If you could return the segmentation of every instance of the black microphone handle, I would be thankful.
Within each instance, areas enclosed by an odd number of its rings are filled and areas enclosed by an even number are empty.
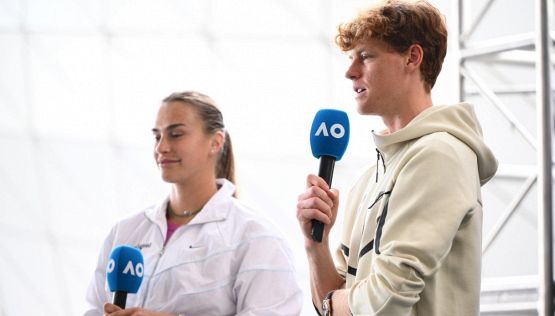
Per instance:
[[[113,298],[113,304],[118,306],[123,309],[125,309],[127,294],[127,292],[121,291],[115,291]]]
[[[320,157],[320,164],[318,176],[322,177],[331,189],[331,185],[333,176],[334,167],[336,159],[334,157],[325,155]],[[324,226],[323,223],[315,219],[312,219],[312,225],[311,236],[314,241],[318,242],[322,242]]]

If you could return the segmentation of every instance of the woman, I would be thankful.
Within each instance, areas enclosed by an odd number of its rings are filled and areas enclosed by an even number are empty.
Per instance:
[[[283,239],[276,234],[268,223],[253,214],[235,198],[233,156],[230,138],[224,127],[222,115],[208,96],[192,91],[172,94],[164,99],[158,113],[153,133],[155,139],[154,156],[163,180],[172,184],[169,196],[162,202],[120,222],[114,227],[104,243],[93,280],[88,290],[87,299],[90,308],[85,315],[108,315],[113,316],[136,315],[299,315],[301,308],[302,294],[296,282],[290,250]],[[105,289],[106,264],[111,249],[123,244],[139,247],[144,257],[144,278],[138,293],[128,295],[125,311],[110,303],[112,294]]]

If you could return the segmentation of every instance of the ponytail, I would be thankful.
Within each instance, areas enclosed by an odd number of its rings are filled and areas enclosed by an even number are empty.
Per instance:
[[[231,182],[235,184],[235,175],[234,158],[232,145],[229,133],[225,130],[225,139],[224,144],[219,157],[216,168],[216,176],[219,178],[225,178]]]

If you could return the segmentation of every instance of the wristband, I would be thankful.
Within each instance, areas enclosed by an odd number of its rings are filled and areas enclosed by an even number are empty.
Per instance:
[[[325,316],[332,316],[333,311],[332,302],[332,297],[335,290],[331,290],[333,291],[328,292],[324,298],[322,302],[322,315]]]

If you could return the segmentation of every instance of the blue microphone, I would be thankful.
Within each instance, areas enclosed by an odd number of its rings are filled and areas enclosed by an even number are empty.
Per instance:
[[[349,122],[347,114],[343,111],[332,109],[322,109],[317,112],[311,127],[310,138],[311,149],[313,156],[320,159],[319,176],[323,178],[330,187],[331,186],[335,161],[341,159],[347,147],[349,139]],[[323,223],[313,218],[311,236],[314,241],[321,242],[322,240],[324,227]]]
[[[136,248],[124,245],[115,247],[110,254],[106,270],[107,274],[106,275],[109,292],[114,292],[113,303],[123,309],[125,309],[127,294],[130,293],[137,293],[143,278],[144,270],[144,261],[141,252]]]

